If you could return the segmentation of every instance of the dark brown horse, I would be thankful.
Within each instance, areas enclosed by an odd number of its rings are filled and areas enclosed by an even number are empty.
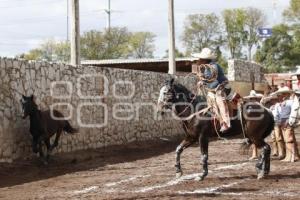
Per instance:
[[[177,177],[182,175],[182,170],[180,160],[180,156],[184,149],[185,149],[197,141],[199,141],[202,158],[203,171],[198,180],[202,180],[208,175],[208,152],[209,138],[217,136],[213,115],[209,112],[198,114],[201,110],[207,108],[206,99],[204,96],[197,96],[197,97],[181,84],[175,84],[173,78],[163,86],[160,91],[160,96],[158,102],[158,111],[163,113],[167,110],[171,110],[178,117],[180,117],[183,123],[183,128],[185,132],[185,138],[177,148],[176,151],[176,175]],[[263,140],[272,132],[274,125],[274,121],[272,113],[261,105],[253,102],[250,104],[246,104],[242,106],[242,111],[240,115],[236,115],[232,120],[232,128],[226,133],[222,134],[218,133],[221,137],[237,135],[238,134],[245,133],[245,138],[247,142],[245,146],[249,147],[251,144],[255,144],[258,148],[262,148],[262,152],[256,166],[258,178],[262,178],[270,172],[270,146]],[[242,119],[242,123],[241,123],[240,119]]]
[[[57,146],[58,146],[58,142],[62,132],[64,131],[71,134],[78,132],[78,130],[72,127],[68,121],[64,119],[63,114],[56,110],[50,111],[51,110],[41,111],[39,110],[37,105],[34,100],[33,96],[27,97],[23,95],[21,100],[23,111],[23,120],[28,116],[30,117],[30,132],[32,136],[32,149],[34,153],[39,153],[40,156],[45,164],[49,163],[48,162],[51,151]],[[54,142],[51,146],[50,142],[50,138],[56,133],[56,137]],[[46,146],[47,150],[47,154],[45,157],[42,146],[43,142]],[[52,118],[51,113],[53,116]]]

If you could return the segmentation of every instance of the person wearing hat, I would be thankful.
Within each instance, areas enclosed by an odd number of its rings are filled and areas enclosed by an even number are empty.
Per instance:
[[[297,84],[296,82],[295,88],[292,89],[296,90],[300,90],[300,73],[299,72],[295,74],[293,75],[295,75],[297,79]]]
[[[258,93],[254,90],[251,90],[249,95],[242,98],[245,99],[243,100],[254,102],[260,102],[260,100],[265,96],[262,94]]]
[[[285,158],[285,145],[283,137],[283,134],[280,126],[279,123],[275,123],[274,129],[271,134],[272,146],[272,156],[276,157],[280,160],[284,158]],[[269,107],[270,111],[272,112],[273,116],[275,116],[277,111],[275,111],[275,106],[277,102],[278,104],[278,97],[276,93],[276,91],[272,90],[272,94],[271,92],[267,97],[264,97],[261,101],[261,103],[265,106]]]
[[[243,98],[244,101],[249,102],[257,102],[257,103],[261,101],[261,99],[265,96],[262,94],[258,93],[254,90],[251,90],[249,95],[244,97]],[[249,159],[249,160],[253,160],[258,158],[258,150],[254,144],[252,144],[252,155]]]
[[[228,83],[228,80],[224,73],[222,67],[215,62],[217,57],[215,53],[209,48],[205,48],[199,53],[195,53],[191,55],[198,59],[196,63],[199,69],[198,74],[200,80],[198,84],[200,86],[205,86],[208,90],[208,96],[211,100],[208,100],[212,105],[214,111],[218,118],[220,118],[221,127],[220,132],[224,132],[230,128],[231,126],[228,106],[226,101],[232,92],[232,91]]]
[[[294,125],[290,118],[292,110],[297,102],[293,102],[299,100],[294,98],[296,97],[293,94],[291,99],[291,94],[294,92],[287,87],[283,87],[274,93],[276,94],[278,98],[278,103],[275,104],[274,112],[273,112],[276,125],[281,129],[284,138],[286,151],[286,155],[284,159],[281,161],[289,162],[293,162],[299,159],[299,154],[295,137],[294,132]]]

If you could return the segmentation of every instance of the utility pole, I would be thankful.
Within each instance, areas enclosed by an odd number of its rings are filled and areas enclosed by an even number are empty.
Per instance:
[[[67,22],[67,43],[69,40],[69,0],[65,0],[67,1],[67,20],[66,18]]]
[[[112,1],[108,0],[108,9],[105,10],[105,12],[106,12],[108,16],[107,21],[107,27],[108,31],[110,31],[111,25],[111,2]]]
[[[71,7],[72,11],[71,16],[72,24],[71,22],[72,27],[71,32],[71,64],[74,65],[80,65],[80,30],[79,25],[80,27],[79,16],[79,0],[71,0]]]
[[[175,38],[174,21],[174,0],[168,0],[169,2],[169,15],[168,19],[169,23],[169,69],[168,73],[171,74],[176,74],[176,69],[175,52]]]
[[[273,0],[273,25],[275,25],[277,21],[277,0]]]

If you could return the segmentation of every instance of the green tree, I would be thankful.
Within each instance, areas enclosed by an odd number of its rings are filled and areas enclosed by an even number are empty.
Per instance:
[[[296,36],[291,34],[291,28],[287,25],[281,24],[273,27],[273,32],[272,36],[264,41],[261,48],[257,51],[255,56],[257,61],[261,63],[265,66],[267,72],[283,72],[294,69],[297,64],[300,64],[300,42],[299,44],[300,35],[296,34],[297,38]]]
[[[153,54],[155,50],[154,39],[156,37],[155,34],[154,34],[150,32],[136,32],[131,34],[128,44],[128,46],[127,50],[128,54],[127,56],[133,58],[153,58]]]
[[[245,10],[246,12],[245,27],[246,39],[245,43],[247,47],[248,53],[248,60],[251,60],[252,58],[252,48],[256,45],[257,45],[260,39],[257,33],[258,28],[261,28],[266,22],[266,17],[262,11],[256,8],[255,8],[250,7]]]
[[[127,28],[121,28],[115,27],[108,30],[100,31],[92,30],[84,33],[81,37],[81,60],[93,60],[127,58],[133,58],[152,57],[155,49],[154,42],[155,34],[148,32],[138,32],[136,33],[127,31]],[[37,48],[31,50],[27,53],[17,56],[24,58],[28,60],[40,60],[65,62],[69,62],[70,58],[70,43],[63,41],[56,41],[51,39],[44,42]]]
[[[185,21],[183,34],[181,37],[181,39],[186,49],[186,54],[188,55],[193,52],[200,52],[203,48],[207,47],[214,48],[220,45],[224,42],[223,41],[221,36],[222,30],[221,22],[218,16],[214,14],[195,14],[187,16],[187,17]]]
[[[219,65],[223,68],[225,73],[227,73],[228,67],[228,62],[226,58],[224,57],[222,52],[219,46],[218,46],[215,51],[216,55],[217,55],[217,59],[216,60]]]
[[[28,52],[29,53],[24,53],[16,57],[20,58],[23,58],[27,60],[42,60],[43,58],[42,56],[43,54],[41,49],[35,48],[37,49],[33,49]]]
[[[246,35],[245,29],[246,19],[247,15],[245,10],[243,9],[227,9],[222,12],[222,14],[225,26],[225,29],[227,41],[226,43],[231,55],[231,58],[240,58],[242,55],[242,47],[246,40]]]
[[[85,32],[81,38],[81,52],[82,58],[87,60],[94,59],[107,59],[130,58],[141,58],[145,57],[149,58],[153,57],[153,54],[155,50],[154,40],[155,36],[152,32],[129,32],[127,28],[114,27],[109,30],[105,30],[104,32],[94,30],[87,32]]]
[[[21,55],[20,57],[21,57],[27,60],[42,60],[46,61],[63,62],[68,62],[70,59],[70,46],[68,42],[62,41],[56,41],[52,39],[48,39],[50,40],[47,40],[43,43],[37,48],[31,50],[27,53]]]
[[[185,54],[181,52],[181,51],[176,48],[175,49],[175,58],[184,58],[185,56]],[[168,48],[165,52],[165,56],[162,57],[164,58],[169,58],[169,51]]]
[[[130,32],[126,28],[122,28],[114,27],[109,30],[105,30],[104,32],[93,30],[84,33],[81,38],[81,53],[82,59],[90,60],[93,59],[109,59],[126,58],[126,50],[130,36]]]
[[[287,20],[291,22],[298,23],[300,23],[300,1],[298,0],[290,0],[290,4],[289,9],[288,7],[285,11],[284,9],[283,15],[285,18]]]

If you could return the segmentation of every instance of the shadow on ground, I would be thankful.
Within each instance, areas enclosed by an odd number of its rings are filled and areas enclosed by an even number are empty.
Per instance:
[[[18,160],[12,164],[8,164],[6,163],[0,164],[0,188],[7,187],[50,178],[66,174],[80,171],[97,169],[99,171],[107,165],[125,162],[131,162],[136,160],[145,159],[167,153],[174,151],[180,140],[175,140],[166,141],[158,140],[159,141],[135,142],[127,145],[115,146],[93,150],[85,150],[57,155],[53,155],[48,166],[43,166],[38,158],[33,158],[29,160]]]

